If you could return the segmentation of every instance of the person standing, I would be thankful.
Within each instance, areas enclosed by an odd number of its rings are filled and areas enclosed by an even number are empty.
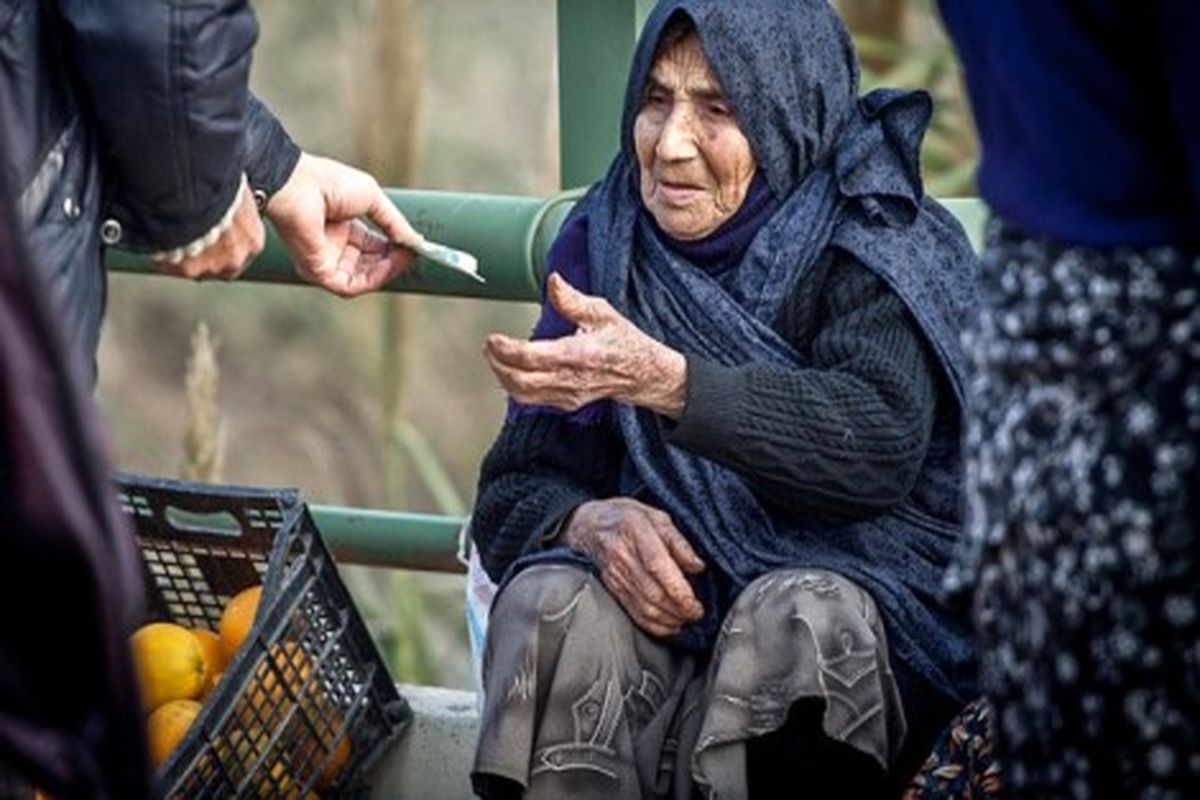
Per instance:
[[[418,235],[368,174],[300,151],[270,112],[246,88],[257,24],[246,0],[104,3],[79,0],[0,0],[0,420],[0,796],[12,771],[60,798],[149,798],[151,791],[141,716],[126,638],[142,620],[142,580],[136,548],[115,506],[99,426],[88,396],[105,302],[104,247],[117,246],[147,253],[168,273],[194,279],[235,279],[264,244],[263,213],[274,223],[300,274],[335,294],[351,296],[377,288],[413,263]],[[371,232],[362,215],[381,230]]]
[[[1195,93],[1200,6],[1190,0],[1126,3],[1111,0],[974,2],[941,0],[942,15],[961,57],[981,139],[980,192],[992,210],[983,269],[985,308],[968,342],[975,368],[967,438],[969,551],[949,577],[951,588],[974,588],[983,687],[996,707],[997,734],[1008,794],[1015,798],[1184,798],[1200,794],[1200,249],[1200,109]]]
[[[142,716],[126,636],[143,618],[142,572],[133,538],[128,534],[109,482],[100,427],[80,361],[67,352],[58,314],[51,306],[41,276],[22,241],[11,190],[0,172],[0,420],[0,661],[0,798],[26,797],[29,780],[57,797],[147,799],[151,796]],[[0,127],[0,151],[7,143]]]
[[[14,187],[22,231],[60,311],[71,349],[94,360],[105,300],[104,247],[115,246],[150,254],[165,272],[197,280],[236,278],[264,244],[259,208],[274,223],[302,276],[334,293],[349,296],[377,289],[416,260],[411,248],[421,239],[370,176],[340,163],[302,153],[267,107],[248,91],[248,78],[258,25],[248,0],[206,0],[182,5],[164,0],[134,4],[85,2],[81,0],[0,0],[0,84],[10,99],[1,119],[9,142],[0,156],[0,168]],[[382,232],[373,232],[357,219],[366,215]]]

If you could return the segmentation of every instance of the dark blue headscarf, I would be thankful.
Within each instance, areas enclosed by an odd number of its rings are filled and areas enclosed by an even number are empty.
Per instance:
[[[957,336],[975,307],[975,260],[962,229],[943,208],[923,196],[917,152],[931,113],[929,96],[920,92],[878,91],[859,99],[856,59],[848,34],[825,0],[671,0],[659,3],[646,22],[631,68],[622,126],[622,148],[606,176],[574,209],[573,220],[586,220],[589,284],[641,329],[683,353],[729,366],[757,363],[803,368],[807,359],[775,331],[784,305],[825,252],[837,247],[876,273],[905,301],[938,357],[947,389],[926,460],[914,491],[898,508],[873,520],[842,526],[793,517],[761,503],[746,482],[732,470],[668,444],[662,419],[646,410],[620,404],[610,407],[627,451],[621,491],[644,498],[668,512],[709,566],[693,583],[710,613],[680,636],[680,645],[709,647],[729,604],[749,581],[773,569],[798,565],[832,569],[860,583],[873,595],[887,623],[893,657],[904,667],[944,693],[962,698],[971,692],[972,650],[966,627],[945,610],[937,594],[941,576],[959,533],[960,460],[958,442],[966,367]],[[683,248],[665,238],[641,204],[632,130],[662,31],[676,14],[686,14],[695,25],[705,54],[751,145],[761,177],[776,201],[730,269],[699,268]]]

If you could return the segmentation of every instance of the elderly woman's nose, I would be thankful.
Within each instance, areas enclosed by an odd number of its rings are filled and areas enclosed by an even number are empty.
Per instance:
[[[665,119],[656,146],[656,155],[663,160],[683,160],[694,156],[697,152],[694,115],[685,104],[678,104]]]

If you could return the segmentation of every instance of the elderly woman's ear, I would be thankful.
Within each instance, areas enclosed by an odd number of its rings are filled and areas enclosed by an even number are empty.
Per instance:
[[[580,293],[555,273],[549,276],[547,290],[549,300],[565,319],[578,327],[576,335],[553,340],[522,341],[497,333],[487,338],[483,352],[503,388],[519,403],[552,407],[573,411],[599,400],[610,399],[649,409],[675,420],[682,414],[686,397],[686,360],[683,355],[643,333],[613,308],[607,301]]]

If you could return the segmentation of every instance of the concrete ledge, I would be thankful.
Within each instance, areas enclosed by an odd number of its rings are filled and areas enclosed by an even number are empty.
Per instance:
[[[371,800],[473,800],[469,776],[477,740],[479,721],[476,695],[472,692],[424,686],[400,685],[398,690],[408,701],[415,715],[409,730],[382,756],[372,781]]]

